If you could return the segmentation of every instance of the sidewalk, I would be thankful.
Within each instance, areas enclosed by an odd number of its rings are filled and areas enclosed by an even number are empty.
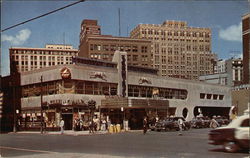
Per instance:
[[[89,133],[89,131],[79,131],[69,130],[65,130],[63,134],[64,135],[70,135],[74,136],[85,135],[95,135],[99,134],[97,135],[104,134],[111,134],[107,131],[97,131],[93,133]],[[23,134],[41,134],[41,132],[39,131],[20,131],[16,132],[16,133],[20,134],[18,133]],[[42,134],[46,135],[61,135],[61,132],[59,131],[47,131]]]
[[[63,134],[64,135],[79,136],[90,135],[94,135],[111,134],[117,134],[127,132],[142,132],[142,130],[130,130],[126,131],[122,130],[120,132],[116,132],[110,133],[107,131],[97,131],[93,133],[89,133],[89,131],[79,131],[69,130],[65,130]],[[41,132],[39,131],[19,131],[15,133],[19,134],[41,134]],[[61,135],[61,132],[59,131],[47,131],[42,134],[44,135]],[[14,132],[9,132],[12,133]]]

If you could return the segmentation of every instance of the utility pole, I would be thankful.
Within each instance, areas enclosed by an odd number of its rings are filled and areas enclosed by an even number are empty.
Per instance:
[[[16,107],[15,92],[15,83],[13,79],[11,83],[12,83],[12,89],[13,93],[12,91],[13,95],[13,122],[14,120],[13,125],[13,132],[16,132],[17,131],[16,124],[17,126],[16,121]]]
[[[41,110],[40,108],[41,117],[40,122],[41,120],[40,124],[41,122],[41,127],[40,130],[42,135],[43,131],[43,76],[41,76],[40,82],[41,80],[40,85],[41,90],[40,88],[41,92]]]

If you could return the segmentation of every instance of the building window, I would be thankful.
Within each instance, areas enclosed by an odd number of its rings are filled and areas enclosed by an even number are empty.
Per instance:
[[[147,46],[142,46],[141,49],[142,54],[143,53],[147,53]]]
[[[138,50],[137,46],[132,46],[132,50],[133,52],[137,52]]]
[[[224,95],[219,95],[219,100],[223,100],[224,99]]]
[[[205,99],[205,93],[200,93],[200,99]]]
[[[217,94],[213,94],[213,100],[217,100],[218,96]]]
[[[133,55],[133,61],[138,61],[138,55]]]
[[[212,95],[213,94],[207,94],[206,100],[207,99],[211,99]]]
[[[103,50],[105,51],[109,51],[109,45],[103,45]]]

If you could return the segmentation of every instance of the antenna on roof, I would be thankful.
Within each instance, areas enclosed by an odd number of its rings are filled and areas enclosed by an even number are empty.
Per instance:
[[[128,29],[128,25],[127,28],[127,37],[129,37]]]
[[[63,44],[65,50],[65,32],[63,32]]]
[[[118,12],[119,22],[119,36],[121,36],[121,29],[120,16],[120,8],[118,8]]]

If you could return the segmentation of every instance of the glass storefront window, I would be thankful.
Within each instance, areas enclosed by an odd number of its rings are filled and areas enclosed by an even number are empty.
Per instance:
[[[92,94],[93,96],[93,84],[90,82],[86,82],[85,85],[85,94]]]

